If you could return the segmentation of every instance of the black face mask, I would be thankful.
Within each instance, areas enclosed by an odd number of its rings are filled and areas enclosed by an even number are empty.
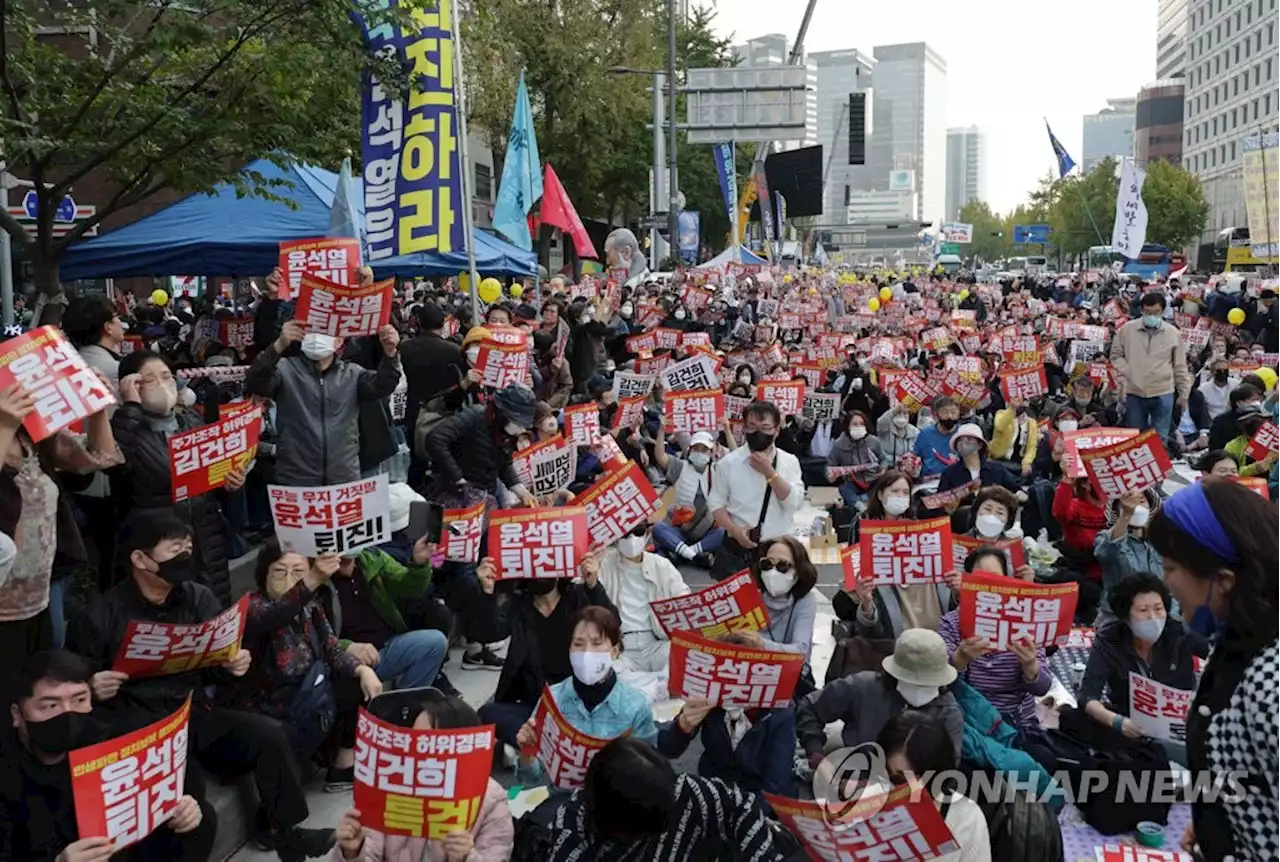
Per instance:
[[[192,556],[190,552],[186,551],[169,560],[163,561],[155,561],[158,567],[157,576],[171,585],[176,585],[195,579],[195,574]]]
[[[951,419],[939,419],[935,422],[940,431],[949,432],[954,429],[957,423],[957,420]]]
[[[529,580],[526,586],[529,592],[535,596],[544,596],[549,594],[555,590],[558,584],[557,580],[553,578],[537,578]]]
[[[1217,371],[1213,373],[1213,379],[1216,384],[1223,385],[1228,382],[1229,375],[1229,371]]]
[[[90,715],[71,711],[67,711],[43,721],[37,722],[29,721],[25,723],[28,738],[31,746],[48,755],[59,756],[83,745],[87,732],[92,727]]]
[[[764,431],[756,430],[745,433],[745,440],[750,450],[754,452],[760,452],[765,451],[775,443],[775,435]]]

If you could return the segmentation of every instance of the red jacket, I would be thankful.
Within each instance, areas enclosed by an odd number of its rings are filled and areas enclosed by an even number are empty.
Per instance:
[[[1065,479],[1057,486],[1052,507],[1052,514],[1062,527],[1064,544],[1092,560],[1095,536],[1107,527],[1104,508],[1102,504],[1077,496],[1071,480]],[[1101,567],[1096,561],[1088,565],[1086,572],[1091,580],[1101,581]]]

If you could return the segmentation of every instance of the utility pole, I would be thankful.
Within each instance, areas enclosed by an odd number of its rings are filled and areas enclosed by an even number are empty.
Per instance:
[[[654,72],[652,83],[653,129],[653,156],[650,216],[660,211],[664,176],[664,101],[663,87],[664,77],[662,73]],[[658,271],[660,259],[659,253],[660,231],[652,227],[649,232],[650,244],[650,271]]]
[[[668,211],[668,249],[674,263],[678,255],[678,215],[676,208],[678,193],[677,160],[677,110],[676,57],[676,7],[675,0],[667,0],[668,22],[668,40],[667,81],[669,106],[668,115],[668,188],[669,192]]]

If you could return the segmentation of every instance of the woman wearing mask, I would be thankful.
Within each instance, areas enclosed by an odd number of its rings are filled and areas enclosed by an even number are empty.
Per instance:
[[[446,397],[446,403],[451,413],[473,405],[483,403],[485,389],[483,385],[484,375],[478,364],[482,342],[490,337],[490,331],[482,326],[474,326],[467,330],[462,342],[462,365],[457,389],[450,395]]]
[[[597,578],[598,568],[584,559],[581,583],[539,578],[524,580],[525,589],[501,604],[493,600],[497,568],[493,558],[484,558],[476,571],[482,591],[488,599],[483,608],[492,616],[481,621],[491,637],[486,642],[498,641],[509,636],[510,640],[493,699],[478,710],[484,722],[494,724],[499,741],[516,746],[516,733],[533,713],[544,686],[559,683],[573,675],[570,648],[577,616],[584,607],[600,606],[615,614],[615,609]],[[599,548],[588,553],[589,558],[599,554]]]
[[[869,434],[869,422],[865,413],[854,411],[846,416],[844,433],[835,440],[828,456],[828,467],[833,468],[853,468],[851,472],[838,487],[839,493],[846,506],[853,507],[864,498],[866,491],[882,470],[882,453],[879,440]]]
[[[133,511],[162,510],[171,511],[192,529],[194,565],[199,582],[211,588],[224,607],[231,605],[227,542],[219,491],[203,494],[175,503],[171,481],[169,437],[205,425],[195,413],[179,407],[175,380],[166,361],[151,351],[135,351],[120,361],[121,404],[110,421],[125,462],[111,472],[114,493],[125,505],[122,518]],[[224,488],[229,491],[239,490],[245,483],[245,469],[242,465],[230,471]]]
[[[619,306],[617,317],[612,326],[613,334],[625,336],[639,332],[640,328],[634,319],[634,302],[628,297]]]
[[[913,453],[919,430],[911,421],[910,415],[905,405],[897,404],[881,415],[876,424],[876,432],[880,445],[882,460],[882,467],[900,469],[903,456]]]
[[[946,468],[941,476],[938,487],[939,493],[964,486],[974,481],[980,482],[981,487],[1002,486],[1012,492],[1021,494],[1019,477],[1002,465],[988,457],[989,447],[979,427],[972,423],[962,425],[956,430],[951,440],[951,448],[960,459]]]
[[[1193,656],[1208,657],[1210,645],[1208,639],[1187,631],[1182,622],[1169,616],[1171,598],[1168,589],[1157,575],[1142,571],[1119,583],[1109,597],[1115,617],[1097,630],[1078,695],[1079,706],[1090,719],[1113,733],[1098,729],[1090,738],[1104,746],[1109,736],[1116,743],[1120,734],[1129,739],[1138,739],[1144,735],[1129,715],[1131,699],[1130,676],[1133,672],[1174,688],[1191,691],[1196,684]],[[1171,758],[1183,765],[1187,764],[1185,745],[1166,742],[1165,747]]]
[[[1022,539],[1022,532],[1016,525],[1016,519],[1018,503],[1017,498],[1006,489],[999,486],[992,486],[981,489],[975,497],[972,509],[973,519],[973,527],[966,535],[994,542],[1002,538],[1013,539]]]
[[[886,585],[874,586],[870,580],[859,580],[852,595],[844,590],[833,596],[833,609],[840,619],[853,623],[856,633],[866,637],[885,640],[895,639],[905,630],[913,628],[936,629],[943,614],[953,606],[955,598],[950,588],[943,583],[902,586]],[[888,470],[879,477],[870,489],[864,520],[912,520],[916,517],[912,509],[910,479],[900,471]]]
[[[574,377],[568,361],[556,352],[555,339],[553,332],[543,331],[533,335],[534,361],[538,371],[540,380],[535,390],[539,398],[554,409],[560,409],[567,405],[574,390]]]
[[[1032,475],[1040,437],[1040,429],[1035,417],[1031,416],[1024,400],[1016,397],[1011,405],[995,412],[990,452],[990,457],[1017,471],[1025,480]]]
[[[474,862],[507,862],[514,851],[514,825],[508,805],[506,791],[494,778],[489,778],[478,816],[470,830],[457,829],[439,840],[387,834],[362,827],[362,812],[353,808],[345,812],[337,827],[335,844],[326,862]],[[422,702],[406,714],[398,713],[383,719],[416,730],[459,730],[481,726],[485,724],[471,707],[459,698],[449,696],[427,688],[416,693]],[[378,714],[376,703],[372,711]]]
[[[1278,645],[1277,632],[1280,556],[1276,532],[1277,507],[1247,488],[1227,480],[1210,477],[1173,494],[1151,520],[1150,540],[1162,556],[1165,579],[1193,633],[1214,637],[1213,651],[1187,716],[1188,765],[1194,775],[1242,772],[1247,794],[1243,802],[1229,803],[1222,799],[1194,802],[1192,823],[1181,841],[1185,850],[1197,849],[1203,859],[1273,859],[1279,855],[1275,825],[1278,819],[1275,759],[1280,740],[1276,721]]]
[[[1101,569],[1102,592],[1095,626],[1099,627],[1115,619],[1110,607],[1110,594],[1126,579],[1140,573],[1161,571],[1162,562],[1159,554],[1147,539],[1147,528],[1151,515],[1159,509],[1161,497],[1153,488],[1143,492],[1132,492],[1118,499],[1109,500],[1105,508],[1105,516],[1111,529],[1098,532],[1094,545],[1094,555]]]
[[[794,538],[787,536],[762,542],[759,561],[756,565],[755,578],[760,589],[768,616],[766,627],[759,633],[766,648],[803,654],[808,660],[811,651],[817,608],[817,595],[814,588],[818,576],[804,546]]]
[[[614,739],[625,735],[653,745],[658,739],[649,701],[640,690],[618,680],[612,666],[622,651],[620,624],[617,615],[609,608],[590,606],[580,609],[573,624],[569,656],[572,676],[550,686],[551,695],[566,721],[581,733],[600,739]],[[522,750],[537,749],[538,742],[532,717],[518,730],[517,743]],[[534,757],[521,754],[521,768],[530,770],[535,778],[541,775],[541,763]]]
[[[1072,480],[1064,477],[1058,485],[1052,502],[1052,515],[1062,530],[1062,538],[1058,545],[1062,555],[1057,564],[1058,569],[1069,572],[1080,583],[1081,591],[1077,608],[1077,618],[1086,621],[1093,618],[1101,593],[1101,567],[1093,553],[1098,533],[1108,527],[1104,503],[1099,497],[1087,477]]]
[[[756,381],[756,375],[752,366],[744,363],[736,367],[734,380],[736,384],[747,387],[749,392],[749,398],[754,392]]]

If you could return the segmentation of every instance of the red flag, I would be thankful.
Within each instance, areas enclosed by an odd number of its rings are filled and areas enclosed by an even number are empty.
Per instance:
[[[598,255],[584,225],[551,165],[545,165],[544,175],[543,196],[540,211],[542,223],[560,228],[573,239],[578,257],[598,259]]]

